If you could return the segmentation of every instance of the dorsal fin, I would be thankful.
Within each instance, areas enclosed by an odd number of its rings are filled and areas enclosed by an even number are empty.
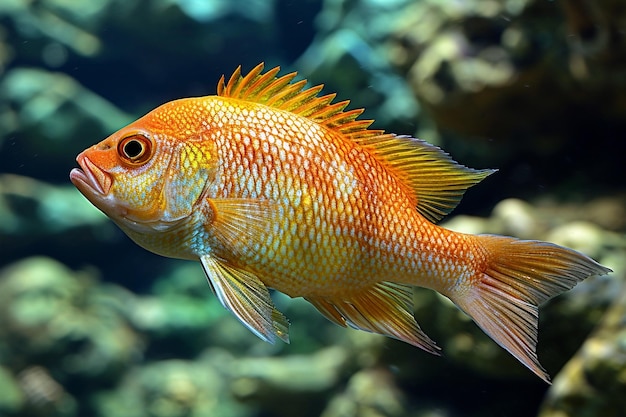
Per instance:
[[[368,129],[374,120],[356,120],[364,109],[343,110],[349,105],[349,100],[332,103],[336,95],[335,93],[318,96],[324,84],[305,89],[306,79],[291,83],[298,73],[294,72],[278,77],[280,66],[263,73],[264,64],[260,63],[245,75],[241,75],[241,65],[237,68],[226,84],[224,75],[220,78],[217,88],[218,96],[238,99],[261,104],[293,113],[307,118],[340,134],[348,140],[352,140],[366,149],[394,172],[412,191],[418,211],[431,222],[437,222],[455,208],[467,188],[479,182],[496,170],[475,170],[458,164],[446,153],[439,148],[424,141],[406,136],[399,136],[379,130]]]
[[[237,68],[226,84],[224,76],[220,78],[217,88],[217,96],[234,98],[262,104],[293,113],[310,119],[316,122],[345,134],[356,132],[370,132],[365,129],[374,121],[370,120],[354,121],[363,111],[363,109],[357,109],[344,112],[345,107],[349,104],[349,100],[330,104],[337,94],[329,94],[318,97],[318,93],[322,90],[324,84],[304,89],[307,81],[303,80],[291,83],[298,73],[296,72],[277,77],[280,67],[276,67],[262,74],[264,65],[262,62],[244,76],[241,75],[241,65]]]
[[[438,147],[421,140],[408,136],[399,136],[391,134],[381,134],[370,137],[359,138],[357,142],[391,166],[402,181],[410,187],[415,194],[417,209],[427,219],[435,223],[451,212],[458,204],[466,190],[496,171],[491,169],[476,170],[457,163],[448,154]]]

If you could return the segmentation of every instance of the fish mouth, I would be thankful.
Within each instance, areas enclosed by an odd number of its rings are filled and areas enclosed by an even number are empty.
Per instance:
[[[77,156],[77,161],[80,167],[72,169],[70,173],[70,180],[78,189],[83,194],[88,197],[96,195],[103,199],[109,192],[112,184],[112,179],[109,174],[97,167],[89,158],[82,154]]]

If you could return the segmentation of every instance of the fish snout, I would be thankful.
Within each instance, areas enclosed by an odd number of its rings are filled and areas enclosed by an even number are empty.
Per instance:
[[[88,193],[96,193],[102,196],[108,194],[112,184],[112,180],[111,176],[92,162],[84,153],[79,154],[76,159],[80,167],[72,169],[70,173],[70,180],[83,194]]]

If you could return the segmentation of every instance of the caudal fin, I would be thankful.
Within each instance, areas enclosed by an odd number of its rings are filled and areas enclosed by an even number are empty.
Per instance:
[[[576,251],[546,242],[522,240],[507,237],[488,235],[478,235],[478,242],[487,251],[487,260],[484,269],[471,279],[472,285],[469,291],[449,294],[450,298],[462,309],[493,339],[542,379],[549,383],[549,376],[539,362],[536,353],[538,329],[538,305],[572,287],[589,276],[606,274],[612,271],[599,264],[590,258]]]

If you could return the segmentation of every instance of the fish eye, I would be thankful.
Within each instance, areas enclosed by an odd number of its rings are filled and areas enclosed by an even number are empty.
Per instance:
[[[127,163],[134,165],[142,164],[148,161],[152,155],[152,142],[146,136],[139,134],[134,134],[121,140],[118,145],[118,155]]]

